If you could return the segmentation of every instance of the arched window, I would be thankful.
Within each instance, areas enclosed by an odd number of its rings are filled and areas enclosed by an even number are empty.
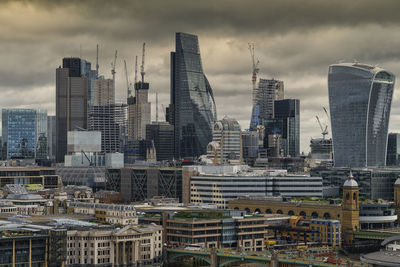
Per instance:
[[[325,212],[323,216],[324,218],[325,219],[330,219],[331,217],[330,213],[326,212],[326,214]]]
[[[318,218],[318,213],[316,212],[312,212],[311,217],[314,218]]]
[[[346,200],[349,200],[350,196],[349,193],[346,193]]]
[[[306,218],[306,212],[304,211],[302,211],[298,214],[301,216],[305,218]]]
[[[277,210],[277,214],[283,214],[282,210],[278,209],[280,210]]]
[[[254,213],[258,214],[262,213],[261,212],[259,208],[256,208]]]
[[[245,210],[247,213],[250,213],[250,209],[246,207]]]
[[[267,214],[271,214],[273,212],[269,209],[266,209],[265,213]]]
[[[288,214],[289,216],[293,216],[294,215],[294,211],[290,210],[289,209]]]
[[[239,210],[239,208],[237,207],[235,207],[234,210]]]

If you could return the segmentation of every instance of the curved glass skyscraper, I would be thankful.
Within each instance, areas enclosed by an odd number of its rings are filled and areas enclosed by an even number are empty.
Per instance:
[[[207,145],[212,139],[212,132],[213,126],[216,120],[216,108],[212,89],[206,77],[203,72],[197,35],[182,33],[176,33],[176,52],[171,52],[171,106],[168,113],[169,121],[175,126],[175,158],[191,157],[192,158],[205,154]]]
[[[328,82],[333,144],[334,165],[337,167],[354,167],[377,166],[384,166],[386,162],[387,136],[391,104],[395,79],[394,75],[383,69],[373,66],[356,63],[342,63],[329,66]]]

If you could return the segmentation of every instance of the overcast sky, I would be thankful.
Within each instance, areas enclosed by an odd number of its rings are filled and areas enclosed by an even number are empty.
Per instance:
[[[122,101],[126,100],[126,88],[123,60],[127,61],[130,79],[133,80],[135,54],[141,56],[141,43],[146,41],[146,79],[150,84],[150,100],[155,103],[155,91],[159,92],[159,117],[164,117],[161,104],[165,106],[169,104],[170,51],[174,50],[175,32],[185,32],[198,35],[203,66],[216,98],[218,118],[228,115],[237,119],[244,130],[248,128],[251,110],[251,61],[248,45],[249,41],[255,43],[255,53],[260,62],[260,77],[284,80],[285,98],[298,98],[301,102],[301,151],[309,151],[309,141],[311,137],[320,137],[320,130],[314,115],[319,115],[323,123],[329,123],[321,107],[328,107],[327,71],[329,65],[341,61],[355,61],[381,66],[400,77],[400,1],[354,0],[350,1],[314,0],[279,0],[273,1],[245,0],[203,0],[199,1],[181,0],[77,0],[59,1],[47,0],[14,1],[0,0],[0,107],[46,108],[51,116],[55,114],[55,69],[62,64],[62,57],[80,56],[95,65],[96,43],[100,48],[99,61],[101,74],[111,78],[111,64],[116,48],[118,52],[116,83],[116,99]],[[400,131],[400,96],[397,83],[392,104],[390,131]],[[153,119],[155,119],[155,105],[153,106]]]

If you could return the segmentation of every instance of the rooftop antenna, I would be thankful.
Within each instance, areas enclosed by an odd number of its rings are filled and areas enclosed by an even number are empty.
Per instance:
[[[143,43],[142,54],[142,60],[141,69],[141,73],[142,83],[144,83],[144,77],[145,73],[144,69],[145,59],[145,42]]]
[[[96,46],[96,79],[97,79],[99,75],[98,76],[99,72],[99,66],[98,62],[99,48],[98,43]]]

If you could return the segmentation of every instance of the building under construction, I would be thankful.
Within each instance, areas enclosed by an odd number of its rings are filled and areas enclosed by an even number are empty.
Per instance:
[[[145,56],[145,43],[143,43],[142,59],[141,70],[141,81],[137,82],[137,58],[136,56],[135,71],[135,81],[134,86],[135,92],[135,96],[132,96],[129,82],[127,72],[126,73],[128,96],[128,140],[130,141],[146,139],[146,125],[151,123],[151,104],[148,100],[148,96],[149,84],[144,81],[145,71],[144,72]]]

